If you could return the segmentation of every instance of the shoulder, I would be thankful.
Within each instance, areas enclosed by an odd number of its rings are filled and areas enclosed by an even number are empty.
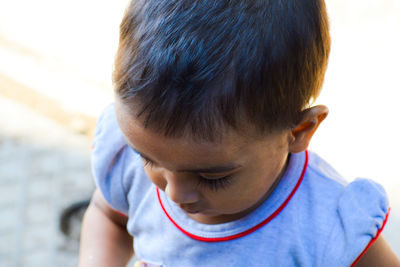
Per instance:
[[[306,186],[312,188],[316,193],[318,198],[325,198],[330,197],[330,201],[337,211],[339,215],[358,217],[361,215],[367,216],[368,215],[375,216],[374,212],[381,213],[386,215],[389,209],[389,205],[386,193],[383,187],[379,184],[372,180],[364,178],[357,178],[350,182],[345,179],[332,167],[315,153],[309,152],[309,162],[307,172],[307,176],[305,180]]]
[[[103,112],[99,117],[96,127],[95,133],[92,146],[92,151],[91,155],[92,161],[92,169],[97,185],[109,175],[114,169],[121,157],[127,145],[117,122],[113,103],[105,108]]]
[[[326,162],[314,153],[310,153],[308,171],[308,178],[305,182],[305,186],[313,199],[313,205],[317,206],[315,209],[319,212],[321,228],[324,228],[326,234],[324,241],[325,246],[322,259],[325,265],[334,262],[338,264],[337,266],[350,266],[372,241],[377,238],[384,227],[388,216],[389,208],[389,204],[385,191],[382,186],[371,180],[358,178],[351,182],[348,182]]]
[[[332,243],[337,244],[341,244],[341,246],[337,246],[338,250],[346,253],[351,259],[351,263],[355,262],[361,254],[365,252],[368,248],[380,235],[386,224],[390,210],[388,200],[385,192],[382,186],[371,180],[359,178],[348,184],[343,191],[338,200],[337,208],[340,224],[335,227],[332,232],[336,237],[332,238]]]
[[[146,185],[146,176],[144,172],[140,156],[132,149],[128,146],[117,122],[114,105],[112,104],[105,108],[98,120],[94,137],[91,158],[93,176],[97,187],[108,204],[117,211],[127,214],[130,204],[127,197],[133,186],[143,181],[142,185]]]
[[[349,182],[327,162],[317,154],[311,151],[308,151],[308,162],[307,171],[312,174],[313,177],[318,177],[322,183],[325,183],[331,185],[335,184],[337,188],[344,188]]]

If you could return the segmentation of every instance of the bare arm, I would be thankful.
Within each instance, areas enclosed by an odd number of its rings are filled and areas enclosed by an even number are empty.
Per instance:
[[[357,267],[400,267],[400,262],[398,258],[387,243],[385,239],[381,235],[371,246],[355,266]]]
[[[105,266],[125,267],[133,254],[133,239],[126,230],[127,217],[126,217],[111,209],[97,189],[93,195],[93,196],[90,204],[85,214],[83,221],[81,235],[80,246],[79,267],[100,267]]]

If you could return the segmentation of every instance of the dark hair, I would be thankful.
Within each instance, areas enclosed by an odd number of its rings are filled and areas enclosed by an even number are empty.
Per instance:
[[[134,0],[128,7],[120,27],[120,43],[116,57],[114,75],[114,84],[117,95],[124,103],[132,106],[136,116],[142,118],[144,125],[160,132],[166,136],[181,136],[184,132],[205,140],[212,140],[226,127],[241,131],[247,131],[240,128],[244,121],[254,125],[256,129],[262,133],[272,129],[292,127],[297,123],[302,112],[312,100],[318,96],[324,77],[330,49],[330,40],[326,10],[323,0],[162,0]]]

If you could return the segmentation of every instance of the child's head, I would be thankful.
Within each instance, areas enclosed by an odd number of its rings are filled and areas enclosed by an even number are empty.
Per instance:
[[[163,1],[153,0],[133,0],[121,24],[120,44],[115,65],[114,80],[117,98],[116,107],[120,127],[130,145],[136,149],[149,164],[144,167],[150,179],[194,218],[200,222],[215,223],[236,219],[248,213],[266,198],[284,172],[289,152],[298,152],[305,149],[314,132],[327,113],[326,108],[321,106],[307,109],[308,104],[319,94],[327,63],[330,44],[325,6],[322,0],[281,1],[255,0],[200,0],[196,1],[176,0]]]
[[[126,103],[134,103],[134,112],[143,119],[145,125],[168,136],[179,136],[185,133],[200,139],[213,140],[221,135],[221,129],[232,128],[238,131],[247,131],[247,127],[243,128],[243,122],[250,124],[259,132],[263,134],[272,130],[293,127],[300,119],[302,112],[312,100],[316,98],[321,87],[327,63],[330,46],[327,17],[323,0],[282,1],[262,0],[200,0],[196,1],[174,0],[165,1],[151,0],[138,0],[132,2],[127,10],[121,26],[120,44],[115,64],[114,81],[117,96]]]

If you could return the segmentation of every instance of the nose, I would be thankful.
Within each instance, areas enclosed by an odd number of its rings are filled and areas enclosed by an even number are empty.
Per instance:
[[[191,177],[178,176],[170,173],[166,177],[167,183],[165,187],[165,192],[169,198],[173,201],[178,204],[189,204],[197,202],[199,199],[199,193],[196,191],[192,181],[190,181]]]

